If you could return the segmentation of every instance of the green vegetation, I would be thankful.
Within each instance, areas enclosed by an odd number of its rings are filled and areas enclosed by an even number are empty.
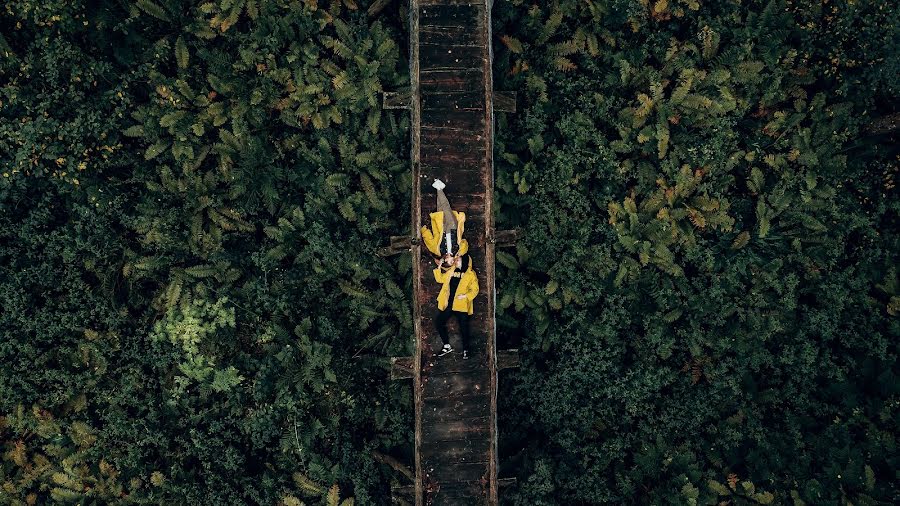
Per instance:
[[[543,7],[518,1],[496,2],[493,27],[502,40],[495,53],[495,88],[519,90],[520,112],[499,122],[497,178],[501,228],[522,224],[529,231],[508,271],[498,271],[499,295],[510,334],[523,336],[524,367],[500,394],[502,449],[522,463],[514,504],[889,504],[897,498],[898,361],[898,211],[896,138],[865,131],[876,116],[895,112],[900,72],[896,7],[879,2],[713,2],[661,0],[649,2],[549,2]]]
[[[389,504],[389,485],[406,481],[383,457],[411,446],[411,390],[388,381],[388,357],[411,353],[410,256],[374,257],[375,249],[409,230],[409,121],[405,111],[381,111],[378,92],[407,86],[405,1],[370,17],[366,0],[9,0],[0,14],[0,504]],[[899,6],[871,1],[497,0],[493,11],[495,89],[517,91],[519,113],[497,117],[496,178],[499,228],[524,227],[527,237],[498,258],[498,318],[503,340],[522,349],[523,368],[502,377],[500,425],[504,472],[519,479],[502,497],[508,504],[892,504],[897,498],[900,311],[897,132],[869,128],[876,119],[896,112],[900,70]]]

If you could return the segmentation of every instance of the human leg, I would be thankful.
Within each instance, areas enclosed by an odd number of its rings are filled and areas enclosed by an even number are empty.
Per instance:
[[[435,317],[435,326],[443,344],[443,347],[439,356],[451,352],[453,347],[450,344],[447,327],[447,323],[451,315],[452,311],[450,306],[448,303],[448,307],[444,310],[437,313]]]
[[[445,231],[457,228],[456,220],[449,202],[443,190],[443,183],[437,190],[437,211],[442,211],[444,220],[443,225]]]
[[[461,343],[464,353],[470,352],[470,315],[465,312],[458,312],[454,312],[457,318],[457,322],[460,330]]]

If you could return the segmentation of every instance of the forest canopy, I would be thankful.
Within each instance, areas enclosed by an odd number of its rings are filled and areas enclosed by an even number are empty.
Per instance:
[[[410,233],[409,113],[382,109],[381,93],[409,87],[407,2],[400,0],[8,0],[0,12],[0,504],[391,504],[390,487],[410,483],[396,463],[412,464],[412,392],[409,384],[389,382],[390,356],[410,355],[413,346],[411,257],[374,255],[392,236]],[[518,480],[501,494],[502,504],[700,504],[885,505],[897,502],[900,307],[897,109],[900,68],[899,5],[882,1],[694,0],[496,0],[492,10],[494,88],[517,94],[517,113],[496,113],[495,202],[497,227],[526,231],[515,247],[497,254],[497,318],[501,346],[519,348],[523,366],[500,377],[500,474]]]

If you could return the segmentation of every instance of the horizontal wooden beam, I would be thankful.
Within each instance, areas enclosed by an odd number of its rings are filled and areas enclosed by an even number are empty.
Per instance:
[[[520,358],[517,349],[511,349],[509,350],[499,350],[497,353],[497,369],[516,368],[520,366]]]
[[[498,488],[501,488],[500,489],[514,485],[517,481],[518,480],[514,477],[509,477],[511,478],[501,478],[497,480],[498,482]]]
[[[502,230],[494,231],[493,235],[490,240],[493,243],[499,247],[505,247],[514,245],[518,239],[524,235],[520,229],[515,229],[511,230]]]
[[[408,251],[415,245],[418,244],[418,239],[408,236],[390,236],[390,245],[386,247],[380,248],[377,251],[377,255],[385,257],[390,256]]]
[[[495,91],[493,97],[493,107],[495,111],[511,113],[516,113],[516,91],[510,91],[502,92],[500,91]]]
[[[411,469],[393,457],[381,453],[377,451],[373,451],[372,454],[373,458],[378,462],[388,465],[393,469],[399,472],[411,482],[415,482],[415,475]]]
[[[383,92],[383,109],[409,109],[411,102],[411,92],[407,89],[402,91],[388,92]]]
[[[391,488],[392,496],[392,503],[401,506],[412,506],[415,501],[415,488],[412,484],[408,486],[395,486]]]
[[[414,374],[413,367],[414,369],[414,357],[408,356],[410,357],[391,357],[391,378],[392,380],[413,378]]]

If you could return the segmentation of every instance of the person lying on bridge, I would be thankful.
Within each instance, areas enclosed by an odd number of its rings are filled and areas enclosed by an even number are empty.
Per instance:
[[[444,192],[445,183],[436,178],[432,185],[437,191],[437,212],[430,213],[431,223],[431,229],[425,226],[421,227],[421,233],[424,243],[438,266],[448,267],[459,257],[466,254],[469,246],[467,241],[463,239],[464,225],[466,217],[464,212],[453,211]]]
[[[452,315],[456,316],[459,327],[463,352],[463,359],[468,359],[468,348],[470,340],[470,317],[473,313],[473,302],[479,291],[478,280],[469,255],[464,254],[455,258],[449,267],[439,266],[433,270],[435,280],[443,285],[437,297],[439,311],[435,318],[436,327],[444,346],[436,356],[443,356],[453,351],[447,332],[447,322]]]

